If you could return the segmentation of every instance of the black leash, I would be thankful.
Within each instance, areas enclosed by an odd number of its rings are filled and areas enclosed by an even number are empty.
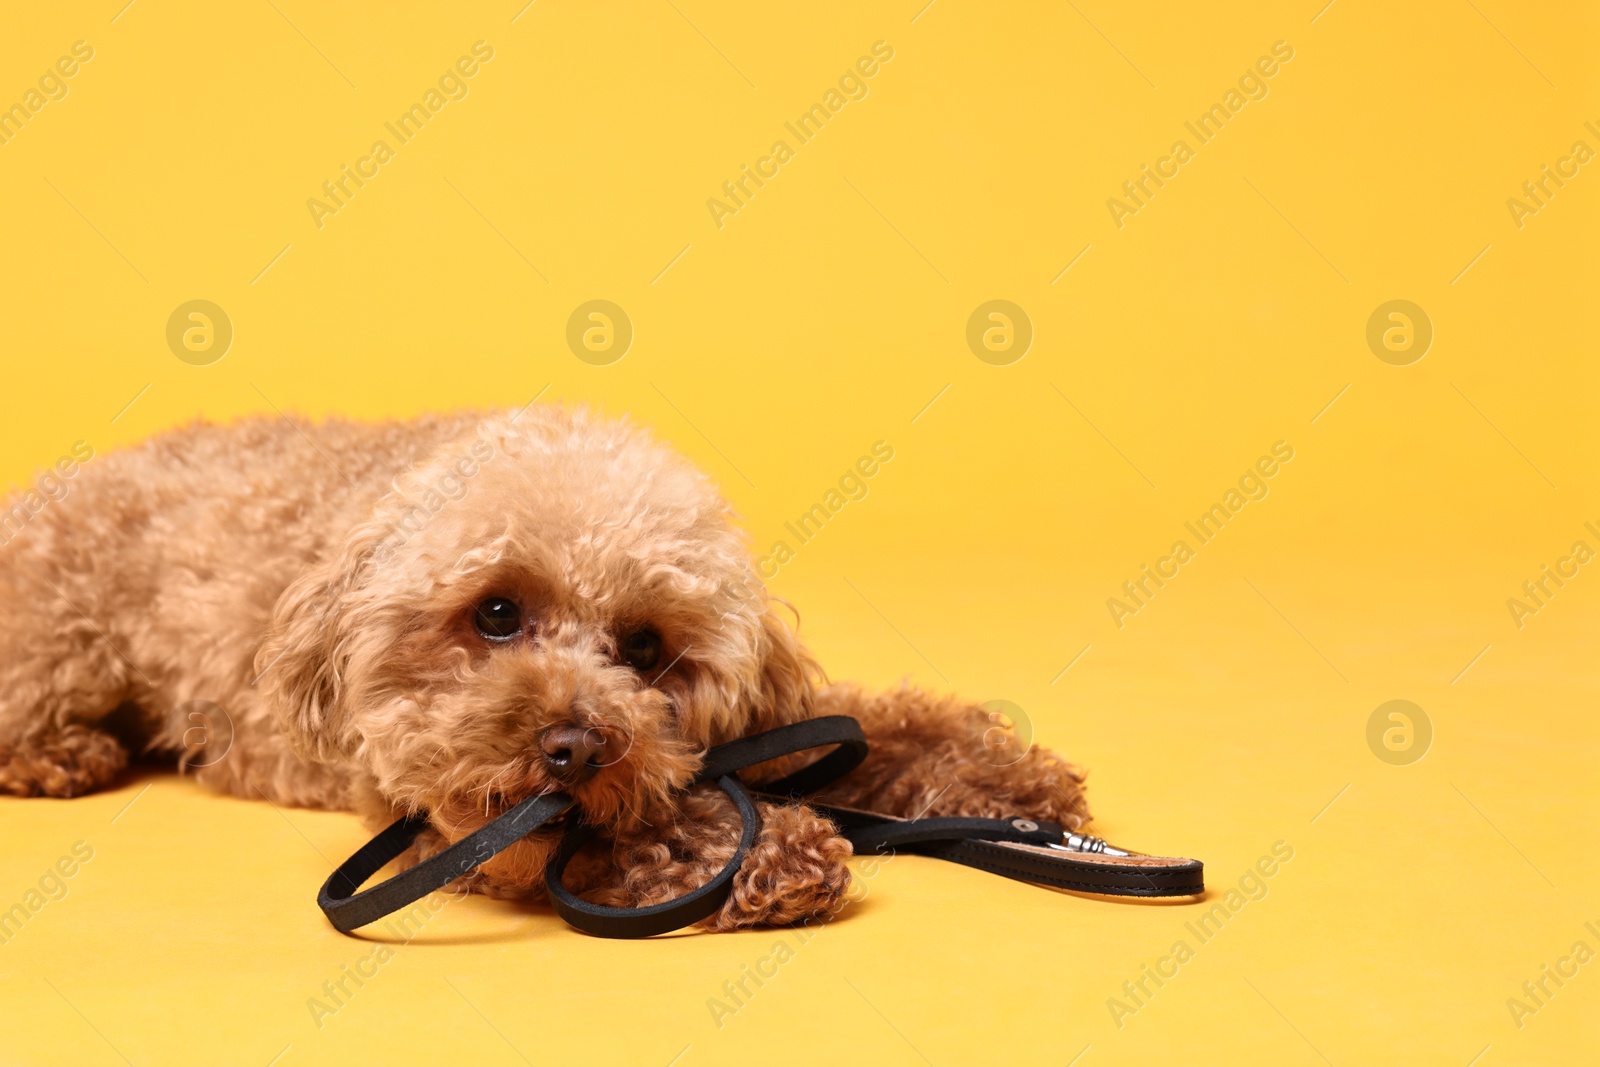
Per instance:
[[[597,829],[581,822],[569,827],[545,872],[546,888],[556,912],[577,929],[600,937],[643,938],[685,927],[713,915],[730,896],[733,881],[754,843],[761,824],[750,790],[775,799],[798,799],[850,772],[864,760],[869,748],[855,718],[828,716],[791,724],[711,748],[695,783],[714,781],[734,802],[742,822],[740,841],[731,859],[710,881],[677,899],[641,908],[607,907],[586,902],[565,888],[561,880],[569,861]],[[1016,879],[1086,892],[1143,896],[1192,895],[1203,891],[1203,869],[1199,861],[1142,856],[1111,848],[1098,839],[1070,833],[1054,822],[1021,819],[928,818],[908,820],[812,803],[813,808],[836,824],[858,853],[905,850],[941,858]],[[372,888],[357,892],[364,882],[405,851],[429,824],[422,813],[399,819],[343,863],[322,886],[317,902],[335,928],[347,933],[406,906],[466,874],[529,834],[566,814],[575,802],[564,793],[530,797],[448,848]],[[823,757],[782,779],[746,788],[735,772],[770,760],[827,745],[837,746]],[[1103,858],[1094,861],[1068,853],[1101,853]]]

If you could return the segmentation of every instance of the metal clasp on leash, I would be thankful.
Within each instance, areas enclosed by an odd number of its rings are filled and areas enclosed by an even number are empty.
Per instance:
[[[1110,845],[1104,839],[1091,835],[1080,834],[1066,830],[1063,834],[1063,840],[1061,844],[1050,843],[1048,847],[1062,851],[1081,853],[1090,853],[1124,857],[1131,855],[1128,851],[1122,850]]]

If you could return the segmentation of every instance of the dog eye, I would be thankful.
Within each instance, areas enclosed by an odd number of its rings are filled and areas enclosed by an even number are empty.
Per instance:
[[[518,635],[522,631],[521,611],[518,605],[509,599],[497,597],[488,599],[479,604],[475,610],[474,621],[478,632],[484,637],[493,641],[505,641]]]
[[[635,670],[643,671],[653,669],[659,660],[662,642],[660,636],[653,630],[646,628],[631,633],[621,643],[621,656]]]

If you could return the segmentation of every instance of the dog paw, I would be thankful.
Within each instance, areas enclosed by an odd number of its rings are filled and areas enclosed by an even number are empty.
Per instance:
[[[853,851],[849,842],[839,835],[831,823],[803,805],[760,805],[763,824],[760,834],[734,881],[732,893],[723,908],[704,924],[711,929],[726,931],[760,925],[773,926],[790,924],[805,918],[836,911],[850,883],[851,874],[846,863]]]
[[[50,737],[9,745],[0,743],[0,795],[67,798],[84,795],[108,784],[126,767],[128,756],[122,745],[109,734],[72,723]]]

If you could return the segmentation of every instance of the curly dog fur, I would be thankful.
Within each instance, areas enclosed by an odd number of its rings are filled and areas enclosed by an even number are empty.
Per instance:
[[[713,787],[686,789],[707,747],[819,713],[860,718],[873,750],[866,764],[828,789],[825,801],[897,815],[1024,815],[1081,827],[1088,819],[1080,772],[1045,750],[1025,748],[974,705],[908,688],[881,694],[830,684],[776,612],[729,509],[707,477],[638,428],[576,410],[549,407],[373,424],[254,418],[229,426],[195,424],[84,465],[61,500],[17,493],[0,510],[0,794],[71,798],[109,785],[134,751],[169,756],[215,789],[283,804],[358,811],[371,827],[422,811],[431,823],[408,860],[436,852],[530,795],[565,788],[606,832],[569,867],[568,885],[596,902],[636,906],[666,900],[702,883],[731,856],[738,830],[733,805]],[[711,929],[789,923],[834,903],[848,886],[850,845],[808,806],[763,804],[760,839]],[[468,876],[473,888],[498,896],[538,900],[555,834],[534,834]]]

